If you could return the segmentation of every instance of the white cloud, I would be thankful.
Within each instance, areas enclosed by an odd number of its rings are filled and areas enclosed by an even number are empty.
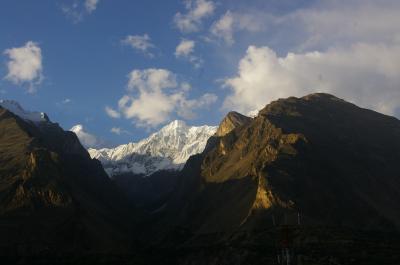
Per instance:
[[[202,59],[194,55],[195,41],[191,40],[183,39],[181,41],[176,48],[175,52],[175,56],[178,58],[183,58],[187,60],[192,63],[195,67],[195,68],[199,68],[202,64],[203,63]]]
[[[78,23],[82,21],[85,15],[93,13],[96,9],[98,4],[99,4],[99,0],[74,0],[72,4],[70,5],[63,5],[61,9],[65,16],[69,19],[74,23]]]
[[[182,39],[178,46],[176,47],[175,56],[178,57],[182,56],[185,57],[190,55],[193,53],[195,45],[195,42],[191,40]]]
[[[150,57],[154,57],[154,54],[149,51],[151,49],[155,48],[155,45],[151,43],[151,40],[148,34],[144,34],[143,36],[139,35],[128,35],[125,39],[121,40],[122,44],[131,46],[134,49],[141,52]]]
[[[64,104],[68,104],[72,102],[71,99],[67,98],[65,99],[60,103]]]
[[[245,114],[245,115],[249,117],[252,117],[253,118],[257,116],[259,112],[259,110],[252,110],[248,112]]]
[[[82,124],[78,124],[74,126],[69,130],[76,134],[82,145],[86,148],[93,148],[98,149],[108,147],[111,145],[104,140],[86,131],[83,125]]]
[[[42,56],[41,49],[36,42],[28,41],[24,46],[15,48],[7,49],[3,53],[8,56],[9,60],[7,63],[8,73],[5,78],[13,83],[18,85],[23,84],[28,84],[28,92],[35,92],[35,85],[40,84],[43,78],[42,69]]]
[[[281,97],[300,96],[315,92],[328,92],[365,107],[389,114],[399,114],[400,106],[400,19],[398,13],[400,2],[393,0],[383,0],[378,2],[373,0],[357,0],[339,1],[321,0],[312,5],[277,15],[266,9],[229,10],[210,27],[211,39],[221,40],[228,44],[233,44],[236,40],[249,46],[247,52],[240,61],[237,75],[225,80],[224,86],[229,89],[222,108],[239,110],[244,113],[263,107],[271,101]],[[254,46],[254,43],[263,43],[269,47]],[[224,50],[220,53],[229,53]]]
[[[85,0],[85,7],[88,13],[91,13],[96,9],[99,2],[99,0]]]
[[[128,90],[132,91],[136,89],[141,92],[145,91],[156,92],[161,92],[162,89],[169,88],[173,88],[177,86],[177,82],[175,74],[165,69],[157,69],[152,68],[144,70],[133,70],[128,76],[129,80],[128,85]]]
[[[368,44],[353,44],[350,48],[331,48],[324,52],[289,53],[284,57],[279,57],[274,51],[267,47],[260,47],[250,46],[246,54],[240,61],[237,76],[225,80],[225,86],[229,87],[231,92],[224,101],[224,108],[246,112],[261,108],[271,101],[282,97],[299,96],[314,92],[328,92],[365,107],[389,114],[393,114],[400,105],[400,45]]]
[[[193,116],[191,112],[193,109],[200,108],[215,102],[217,96],[210,94],[203,95],[198,101],[186,98],[191,86],[184,82],[178,82],[175,74],[165,69],[152,69],[134,70],[128,75],[129,80],[127,87],[128,94],[124,95],[118,102],[119,109],[126,119],[136,119],[136,126],[155,127],[169,120],[174,113],[181,117],[186,117]]]
[[[400,17],[398,13],[400,2],[392,0],[383,0],[379,1],[369,0],[355,0],[341,1],[321,0],[313,5],[298,9],[278,15],[266,9],[252,9],[228,11],[217,20],[210,28],[211,37],[223,40],[228,44],[235,43],[235,35],[242,33],[257,33],[253,35],[246,35],[246,40],[255,40],[259,43],[263,42],[278,45],[282,48],[300,51],[309,51],[325,49],[329,47],[347,46],[357,42],[370,43],[400,42]]]
[[[110,132],[114,133],[115,134],[120,135],[122,131],[122,129],[118,127],[114,127],[112,128],[111,128]]]
[[[223,40],[227,45],[231,45],[235,43],[235,39],[234,36],[237,31],[258,32],[264,30],[267,26],[272,17],[272,16],[264,12],[257,11],[249,12],[233,12],[229,10],[224,14],[216,21],[212,24],[210,28],[210,32],[213,38],[219,40]]]
[[[120,118],[121,114],[119,112],[108,106],[106,106],[105,109],[106,114],[110,117],[113,118]]]
[[[329,46],[342,46],[357,42],[380,43],[399,42],[400,38],[400,17],[398,12],[400,5],[400,1],[384,0],[380,1],[366,0],[349,0],[344,4],[339,1],[330,2],[326,1],[321,5],[314,8],[302,9],[282,17],[276,18],[277,23],[286,25],[290,24],[297,28],[306,38],[301,40],[300,48],[305,50],[310,49],[317,49]]]
[[[179,12],[174,16],[174,22],[177,28],[182,32],[186,33],[199,31],[202,26],[202,20],[207,17],[211,16],[214,12],[215,8],[215,4],[213,1],[201,0],[185,0],[185,6],[187,10],[187,14],[183,14]]]
[[[216,102],[217,101],[217,97],[215,94],[207,93],[196,99],[188,99],[180,100],[179,103],[179,107],[177,110],[177,114],[181,117],[187,119],[192,119],[196,117],[196,115],[193,110],[196,109],[202,108],[210,105]]]
[[[213,23],[210,30],[213,35],[218,38],[222,38],[227,44],[233,44],[234,42],[233,34],[234,32],[234,19],[232,13],[228,11],[223,15],[222,15],[220,19]]]
[[[129,132],[119,127],[112,127],[110,131],[111,132],[118,135],[125,134],[130,134]]]

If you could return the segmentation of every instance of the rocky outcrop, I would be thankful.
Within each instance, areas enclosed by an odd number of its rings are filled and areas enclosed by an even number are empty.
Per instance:
[[[237,127],[247,124],[253,119],[251,118],[243,115],[237,112],[231,111],[224,118],[220,123],[220,124],[215,134],[215,135],[219,137],[223,136],[227,134]]]

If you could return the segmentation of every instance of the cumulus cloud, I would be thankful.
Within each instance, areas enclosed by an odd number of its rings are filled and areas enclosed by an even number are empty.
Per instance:
[[[233,109],[246,113],[263,107],[272,100],[282,97],[299,96],[315,92],[326,92],[331,93],[362,106],[388,114],[399,114],[400,106],[400,17],[397,13],[400,7],[400,1],[384,0],[378,2],[371,0],[363,0],[335,1],[323,0],[306,7],[277,14],[265,9],[230,10],[211,26],[210,33],[214,39],[220,39],[229,44],[233,44],[240,34],[244,34],[241,39],[250,44],[246,53],[239,62],[237,75],[226,79],[224,84],[228,92],[223,105],[223,109]],[[256,46],[251,43],[265,43],[269,46]]]
[[[365,107],[389,114],[393,114],[400,105],[400,45],[368,44],[359,43],[353,45],[349,48],[331,48],[324,52],[289,53],[284,57],[279,57],[271,48],[250,46],[239,64],[237,76],[225,80],[225,86],[231,90],[224,102],[224,109],[233,109],[246,112],[261,108],[271,101],[282,97],[299,96],[314,92],[326,92],[331,93]]]
[[[68,104],[72,102],[72,100],[68,98],[65,99],[61,101],[63,102],[60,103],[64,104]]]
[[[159,92],[163,89],[168,88],[173,88],[177,86],[176,75],[168,70],[164,69],[157,69],[152,68],[144,70],[133,70],[128,76],[129,80],[127,86],[129,91],[133,91],[136,89],[141,92],[145,91],[154,92]]]
[[[86,130],[82,124],[78,124],[74,126],[69,130],[75,133],[83,146],[88,149],[89,148],[93,148],[97,149],[109,147],[111,146],[108,142],[86,131]]]
[[[125,39],[121,40],[122,44],[131,46],[134,49],[141,52],[146,55],[150,57],[154,57],[154,54],[149,51],[150,50],[156,47],[155,46],[155,45],[151,43],[151,40],[148,34],[144,34],[143,36],[139,35],[128,35]]]
[[[192,115],[192,110],[206,106],[215,102],[217,96],[210,94],[205,94],[199,100],[189,99],[187,97],[190,87],[187,83],[178,81],[176,75],[168,70],[164,69],[157,69],[152,68],[143,70],[133,70],[128,76],[127,94],[122,97],[118,103],[119,109],[126,119],[135,119],[137,126],[150,127],[155,127],[169,120],[173,114],[186,118]]]
[[[27,84],[29,93],[35,92],[35,85],[40,84],[43,78],[42,69],[42,56],[41,49],[36,42],[28,41],[24,46],[15,48],[5,49],[4,54],[8,56],[9,60],[7,63],[8,72],[5,78],[11,82],[18,85],[23,84]]]
[[[202,26],[202,20],[210,16],[214,13],[215,8],[215,4],[213,1],[201,0],[185,0],[185,6],[187,10],[187,14],[183,14],[179,12],[175,14],[174,18],[174,22],[177,28],[182,32],[186,33],[199,31]]]
[[[175,52],[175,56],[178,58],[183,58],[189,61],[190,62],[197,68],[201,66],[203,62],[202,59],[194,55],[195,43],[196,42],[192,40],[182,39],[181,41],[176,48]]]
[[[113,118],[120,118],[121,114],[119,112],[108,106],[106,106],[105,109],[106,114],[110,117]]]

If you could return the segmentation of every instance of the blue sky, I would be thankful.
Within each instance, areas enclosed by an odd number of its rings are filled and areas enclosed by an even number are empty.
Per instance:
[[[236,110],[245,113],[255,110],[280,97],[299,96],[314,92],[329,92],[368,108],[399,117],[400,87],[400,4],[396,1],[382,1],[378,4],[371,0],[331,1],[254,0],[250,1],[219,0],[164,1],[100,0],[43,0],[39,1],[3,0],[0,5],[0,34],[1,66],[0,97],[19,101],[26,109],[44,111],[66,130],[79,123],[92,134],[119,144],[140,139],[174,119],[184,119],[189,125],[217,124],[228,110]],[[40,58],[33,52],[40,48]],[[111,114],[105,111],[106,106],[113,110]]]

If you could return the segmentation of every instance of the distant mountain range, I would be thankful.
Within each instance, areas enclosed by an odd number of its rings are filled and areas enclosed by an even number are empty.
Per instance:
[[[200,153],[204,150],[207,141],[216,131],[218,127],[214,126],[187,126],[184,121],[175,120],[162,128],[157,132],[142,140],[136,143],[132,142],[127,144],[121,145],[115,148],[108,148],[98,149],[88,148],[90,156],[99,160],[103,165],[107,173],[112,176],[128,173],[138,174],[147,176],[161,170],[180,170],[189,157],[195,154]]]

